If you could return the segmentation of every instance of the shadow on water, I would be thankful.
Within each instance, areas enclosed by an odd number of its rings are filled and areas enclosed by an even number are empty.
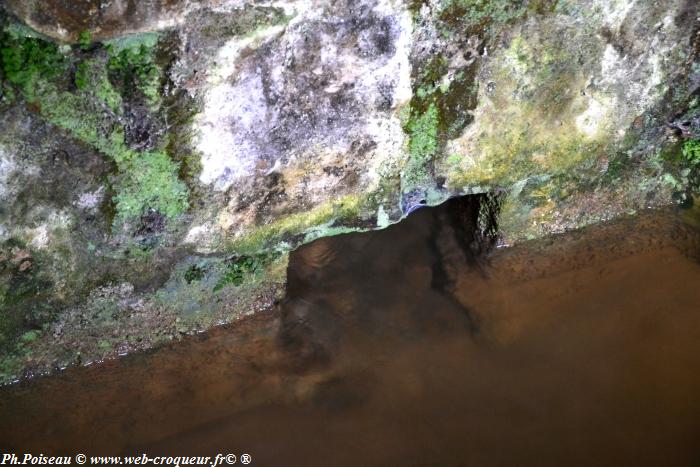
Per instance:
[[[700,277],[698,233],[672,213],[655,213],[493,252],[498,204],[494,198],[466,197],[433,209],[420,209],[403,222],[382,231],[325,238],[299,249],[290,259],[287,298],[276,309],[151,352],[3,389],[0,395],[0,448],[32,453],[181,454],[251,453],[255,466],[331,466],[652,465],[697,465],[700,460]]]
[[[414,213],[400,225],[384,231],[333,237],[306,247],[289,262],[287,293],[288,297],[281,308],[282,328],[279,339],[288,350],[310,346],[306,351],[322,359],[327,349],[349,338],[356,338],[355,333],[381,333],[416,337],[456,326],[473,334],[479,330],[471,312],[453,296],[458,268],[469,268],[483,272],[485,268],[484,257],[493,247],[496,241],[495,219],[487,223],[479,222],[498,207],[487,194],[451,199],[442,209],[423,208]]]

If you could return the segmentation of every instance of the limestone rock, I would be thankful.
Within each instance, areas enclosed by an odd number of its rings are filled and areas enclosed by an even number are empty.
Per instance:
[[[45,35],[62,42],[73,42],[78,40],[79,35],[88,30],[95,39],[106,39],[127,34],[173,27],[182,22],[185,13],[191,9],[198,8],[200,2],[187,0],[86,0],[78,2],[71,0],[4,0],[7,10],[23,20],[28,25]],[[217,3],[212,1],[212,5]]]

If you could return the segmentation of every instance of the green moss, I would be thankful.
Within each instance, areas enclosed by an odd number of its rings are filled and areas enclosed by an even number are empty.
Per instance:
[[[112,343],[108,340],[107,339],[103,339],[98,342],[98,349],[103,352],[107,352],[111,351],[113,347]]]
[[[85,50],[89,49],[89,48],[92,43],[92,36],[89,30],[83,30],[79,35],[78,39],[78,43],[79,47],[83,50]]]
[[[447,17],[474,24],[489,22],[490,23],[505,23],[523,16],[528,10],[528,5],[530,2],[519,0],[444,0],[441,5],[442,16]]]
[[[688,140],[683,144],[682,151],[683,158],[686,163],[692,167],[700,166],[700,140]]]
[[[120,83],[122,90],[127,94],[137,90],[144,96],[149,107],[155,109],[159,106],[161,99],[160,89],[161,85],[161,71],[154,61],[153,48],[141,43],[138,47],[127,47],[118,51],[108,47],[111,55],[107,66],[116,81]]]
[[[79,63],[77,66],[75,76],[75,81],[76,87],[80,90],[85,90],[89,87],[90,77],[89,68],[87,63]]]
[[[15,355],[3,355],[0,359],[0,382],[4,383],[8,383],[12,381],[18,377],[19,369],[21,366],[21,361],[19,357]]]
[[[190,262],[185,269],[173,275],[167,285],[156,292],[153,296],[153,301],[159,309],[165,311],[165,322],[169,321],[168,317],[175,317],[173,331],[180,333],[191,333],[207,329],[214,325],[225,323],[247,314],[261,305],[261,299],[265,301],[269,298],[283,298],[289,254],[278,253],[266,257],[250,254],[247,262],[240,254],[224,262],[213,258],[198,258],[194,264],[202,271],[206,271],[202,279],[186,282],[185,272],[194,265]],[[232,282],[226,283],[225,277],[228,271],[234,271],[240,267],[243,271],[242,280],[233,272],[228,277]],[[213,300],[212,294],[214,287],[218,287]],[[249,264],[244,266],[241,262]]]
[[[91,99],[89,93],[72,93],[65,91],[59,91],[53,84],[45,83],[42,87],[42,92],[40,102],[41,106],[40,110],[42,117],[51,123],[65,130],[77,139],[95,148],[118,163],[130,158],[130,152],[125,143],[123,128],[111,121]]]
[[[23,303],[27,303],[40,296],[43,291],[49,288],[49,284],[34,272],[26,274],[15,274],[4,289],[0,288],[0,310],[20,311],[22,307]],[[34,269],[37,269],[35,264]]]
[[[681,166],[682,168],[678,174],[682,181],[680,184],[697,193],[700,189],[700,140],[696,139],[692,139],[684,142],[680,151],[682,162]],[[676,187],[679,191],[683,191],[680,187]]]
[[[145,206],[155,209],[171,219],[187,209],[188,201],[188,193],[187,188],[177,177],[178,168],[165,153],[157,151],[150,152],[139,153],[129,152],[129,158],[119,165],[121,174],[116,184],[116,193],[115,200],[119,219],[125,219],[141,215]]]
[[[38,38],[26,37],[4,32],[0,39],[0,64],[8,82],[16,86],[24,99],[36,105],[40,114],[46,121],[63,129],[77,139],[101,152],[115,162],[117,169],[114,185],[114,199],[118,219],[123,220],[141,215],[148,208],[155,209],[171,219],[187,209],[188,189],[178,178],[179,167],[161,150],[140,152],[129,149],[126,143],[124,130],[118,117],[123,113],[123,99],[142,97],[150,107],[158,107],[160,102],[160,69],[153,63],[153,50],[143,44],[136,48],[110,49],[113,53],[109,59],[96,51],[76,64],[75,81],[76,91],[70,92],[64,80],[70,67],[79,58],[60,54],[56,45]],[[138,89],[140,96],[129,95],[129,89]]]
[[[409,141],[409,151],[412,158],[424,163],[434,157],[438,147],[438,112],[435,104],[431,104],[426,112],[409,121],[407,127],[410,138]]]
[[[103,62],[97,59],[93,59],[78,64],[76,69],[75,80],[76,87],[83,92],[90,93],[108,106],[113,111],[117,113],[121,113],[122,105],[122,98],[119,92],[116,91],[110,81],[105,67]]]
[[[0,36],[0,58],[3,75],[8,82],[20,88],[25,99],[29,102],[35,102],[38,97],[39,89],[45,81],[55,79],[66,73],[68,65],[68,61],[64,55],[60,53],[56,45],[38,38],[22,36],[5,31]]]
[[[447,41],[469,51],[469,62],[457,70],[451,69],[451,50],[444,49],[428,56],[420,49],[414,60],[413,77],[413,97],[410,104],[410,117],[404,128],[409,137],[409,158],[403,170],[402,189],[404,193],[417,189],[426,190],[431,184],[427,182],[433,178],[434,165],[439,165],[447,142],[460,137],[467,126],[474,121],[474,111],[478,104],[479,83],[475,79],[483,62],[477,55],[495,39],[504,26],[533,13],[545,13],[553,10],[556,0],[442,0],[439,4],[435,26]],[[543,97],[536,102],[536,106],[566,105],[559,102],[570,83],[569,76],[564,76],[567,70],[561,71],[556,66],[564,60],[558,56],[530,57],[532,51],[517,37],[513,46],[514,63],[522,68],[521,73],[542,73],[536,80],[550,84],[536,89]],[[512,131],[510,146],[520,146],[523,136]],[[412,1],[411,7],[416,13],[425,2]],[[512,154],[506,154],[501,159],[512,160]],[[484,173],[484,179],[491,178]]]
[[[439,129],[438,108],[434,103],[431,103],[425,112],[409,119],[406,124],[405,128],[409,136],[409,158],[404,168],[402,180],[404,191],[408,191],[428,177],[426,166],[435,156],[438,150],[438,133]]]
[[[544,13],[553,11],[560,2],[556,0],[443,0],[440,5],[440,17],[450,25],[460,24],[467,27],[495,28],[519,19],[531,12]]]
[[[458,136],[473,119],[470,111],[475,108],[478,88],[475,78],[478,67],[478,61],[466,64],[457,70],[452,69],[450,56],[452,52],[447,50],[439,50],[434,54],[427,55],[420,51],[414,59],[412,75],[413,96],[408,107],[409,118],[403,124],[404,131],[408,134],[408,147],[409,157],[403,168],[402,177],[402,192],[409,192],[417,188],[424,189],[432,177],[431,162],[442,153],[445,142]],[[483,36],[482,32],[474,36],[473,24],[465,21],[465,15],[476,12],[475,5],[483,3],[456,0],[442,3],[436,26],[443,31],[445,37],[463,38],[449,41],[466,47],[467,38]],[[479,46],[471,42],[469,47],[474,48]],[[490,8],[490,2],[485,2],[486,7]]]
[[[35,341],[36,340],[40,337],[40,332],[35,330],[31,330],[26,332],[20,336],[20,342],[24,344],[28,344]]]
[[[282,253],[274,252],[263,253],[250,256],[245,256],[239,257],[234,260],[228,262],[225,267],[223,274],[214,288],[215,292],[220,290],[230,285],[236,286],[240,286],[248,276],[259,274],[263,272],[267,266],[280,257]]]
[[[204,267],[198,264],[193,264],[185,271],[184,278],[188,284],[192,284],[193,282],[197,282],[201,280],[205,277],[206,272]]]
[[[52,283],[48,280],[45,271],[45,260],[40,253],[33,253],[29,256],[31,264],[29,269],[21,270],[20,263],[14,263],[8,260],[17,254],[28,251],[26,243],[18,239],[12,238],[0,243],[0,367],[6,359],[12,360],[14,356],[21,355],[23,349],[36,339],[39,335],[38,329],[43,325],[51,320],[60,305],[51,294]]]

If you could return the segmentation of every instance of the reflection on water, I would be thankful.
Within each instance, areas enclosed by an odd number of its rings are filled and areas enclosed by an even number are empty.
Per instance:
[[[404,222],[383,231],[321,239],[295,252],[290,262],[288,298],[276,309],[232,326],[151,352],[5,389],[0,397],[0,447],[36,453],[250,453],[259,466],[336,466],[647,465],[698,465],[700,459],[700,267],[694,259],[700,251],[697,237],[670,215],[644,217],[495,252],[487,262],[478,258],[479,244],[463,241],[472,227],[447,207],[419,210]]]

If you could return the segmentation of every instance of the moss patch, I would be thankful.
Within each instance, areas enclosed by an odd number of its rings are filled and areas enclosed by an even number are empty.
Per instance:
[[[683,144],[682,151],[683,159],[689,166],[694,167],[700,165],[700,140],[688,140]]]
[[[88,94],[107,105],[108,108],[114,112],[121,113],[122,109],[122,98],[119,92],[116,91],[109,79],[103,62],[97,59],[92,59],[79,63],[76,68],[75,77],[75,83],[78,90]]]
[[[281,253],[272,251],[274,252],[261,253],[256,255],[237,257],[227,262],[223,273],[214,288],[215,292],[220,290],[230,285],[236,286],[240,286],[248,276],[260,274],[264,271],[266,267],[281,256]]]
[[[480,24],[494,24],[505,23],[521,17],[530,9],[529,3],[537,3],[519,0],[444,0],[440,6],[441,10],[440,15],[442,19],[446,21],[467,23],[471,25]]]
[[[161,70],[154,64],[153,49],[141,43],[136,47],[92,46],[88,52],[85,44],[81,42],[81,51],[63,54],[55,44],[38,38],[23,36],[6,30],[0,38],[0,64],[4,75],[20,94],[46,121],[63,129],[77,139],[101,152],[115,162],[118,171],[113,183],[114,199],[118,219],[123,220],[139,216],[149,208],[154,209],[172,219],[187,209],[188,189],[178,178],[179,168],[163,150],[137,151],[127,147],[122,119],[124,101],[142,100],[154,112],[160,106]],[[74,68],[74,89],[66,78]]]
[[[185,211],[188,205],[188,198],[187,189],[184,183],[177,179],[177,167],[165,153],[157,151],[129,155],[132,156],[121,165],[123,174],[116,183],[117,191],[115,198],[118,215],[123,219],[139,216],[143,213],[145,207],[151,207],[167,217],[172,218]]]
[[[126,47],[121,50],[107,45],[110,56],[108,63],[108,68],[114,81],[118,83],[123,94],[129,94],[136,91],[142,94],[148,106],[154,110],[159,107],[161,100],[161,71],[154,61],[153,47],[149,47],[143,43],[135,47]]]
[[[409,159],[404,169],[402,180],[405,188],[410,187],[414,187],[422,182],[427,182],[430,177],[428,172],[425,166],[436,156],[438,149],[438,111],[435,104],[431,103],[427,110],[423,113],[413,117],[406,123],[406,130],[409,135]]]
[[[22,37],[17,29],[6,29],[0,36],[0,56],[3,74],[6,80],[18,88],[27,101],[34,102],[44,83],[48,80],[56,80],[66,73],[69,63],[67,57],[60,53],[56,45],[35,37]]]

